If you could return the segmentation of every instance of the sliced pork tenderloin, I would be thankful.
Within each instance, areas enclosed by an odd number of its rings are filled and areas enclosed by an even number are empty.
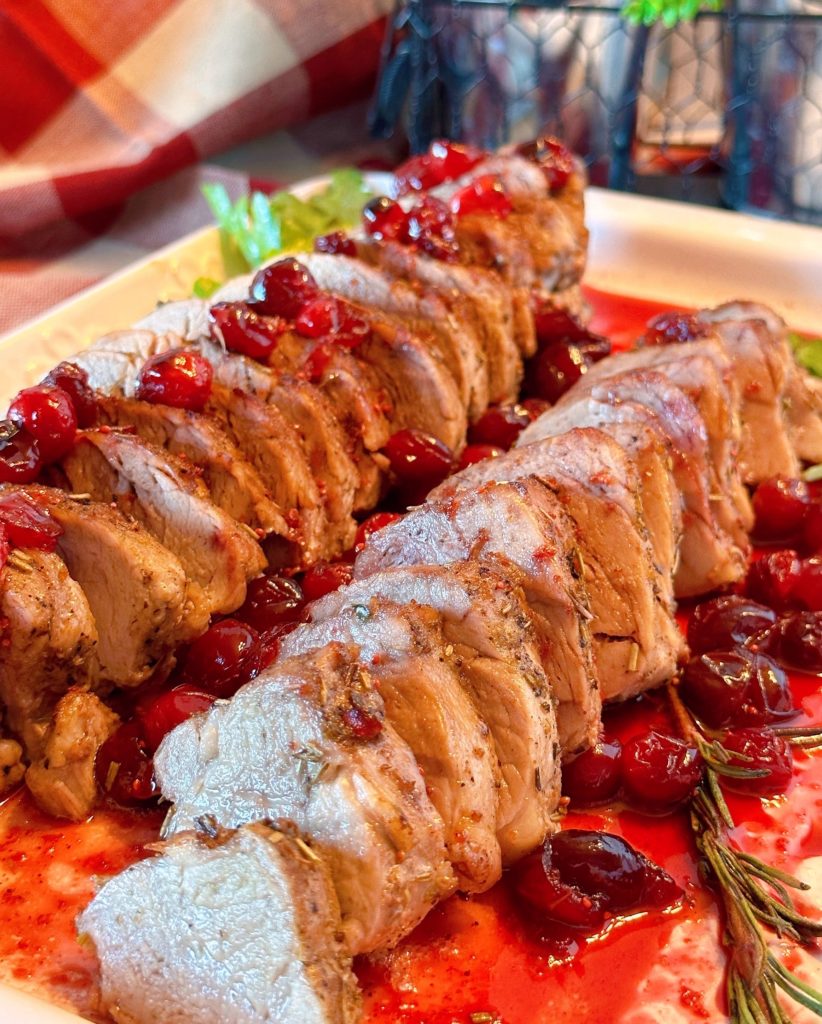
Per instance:
[[[476,707],[491,731],[504,782],[499,794],[497,833],[504,861],[510,863],[534,849],[553,828],[560,795],[559,750],[555,706],[550,683],[541,665],[538,634],[521,585],[512,582],[513,566],[508,566],[505,576],[486,565],[470,561],[463,564],[406,566],[379,572],[335,592],[309,606],[312,621],[325,625],[359,607],[370,608],[381,602],[436,609],[441,618],[446,654],[467,683]],[[292,642],[301,643],[309,627],[303,627],[284,642],[287,650]]]
[[[4,736],[0,732],[0,797],[4,797],[12,792],[25,776],[26,766],[23,757],[23,747],[15,740]]]
[[[588,623],[591,617],[573,525],[557,497],[535,478],[508,483],[492,484],[414,508],[400,520],[371,535],[355,562],[355,579],[362,580],[391,566],[442,565],[475,561],[492,566],[513,585],[522,585],[538,629],[540,661],[558,702],[557,717],[563,756],[568,758],[591,745],[599,734],[601,702],[597,680],[594,672]]]
[[[444,823],[446,847],[461,889],[468,891],[486,891],[501,875],[501,852],[497,836],[498,810],[504,784],[501,768],[489,728],[452,650],[444,639],[440,617],[433,609],[412,604],[404,606],[388,600],[372,600],[364,604],[348,604],[339,614],[323,621],[302,626],[282,640],[281,657],[296,658],[334,642],[357,645],[359,660],[374,678],[384,703],[387,720],[412,752],[423,774],[428,795]]]
[[[73,683],[86,685],[96,678],[97,627],[82,589],[72,578],[59,554],[36,550],[14,551],[0,574],[0,702],[4,707],[7,727],[22,741],[29,758],[36,757],[42,749],[45,733],[58,700]]]
[[[110,505],[77,500],[57,489],[30,486],[24,490],[36,501],[45,506],[63,529],[57,549],[72,577],[82,589],[97,628],[98,641],[95,654],[100,680],[110,685],[135,687],[172,662],[174,648],[192,638],[186,575],[178,559],[136,522],[125,517]]]
[[[97,802],[98,787],[95,775],[95,759],[98,750],[119,725],[119,717],[94,694],[81,689],[71,688],[59,701],[44,739],[40,756],[32,762],[26,773],[26,785],[40,808],[55,817],[81,821],[88,817]]]
[[[620,445],[600,431],[586,427],[516,448],[498,458],[477,463],[449,478],[431,494],[433,499],[455,495],[493,481],[516,480],[532,475],[542,480],[553,492],[576,527],[576,543],[583,559],[585,582],[589,596],[596,668],[603,700],[625,699],[674,676],[680,660],[686,655],[684,641],[674,619],[670,577],[664,580],[654,561],[638,495],[637,474]]]
[[[556,437],[576,428],[593,427],[608,435],[635,461],[642,512],[648,529],[660,586],[673,607],[673,583],[677,568],[682,531],[682,498],[673,473],[670,444],[663,433],[646,419],[630,416],[624,405],[599,402],[586,396],[576,403],[550,409],[537,418],[520,436],[516,446],[521,447],[548,437]]]
[[[97,423],[102,426],[135,428],[138,436],[152,444],[189,459],[202,472],[202,478],[214,503],[234,519],[249,526],[263,537],[274,533],[284,542],[290,542],[294,532],[287,524],[280,509],[270,493],[257,469],[249,462],[218,420],[211,416],[186,410],[113,395],[100,395],[97,401]]]
[[[96,501],[113,503],[126,515],[138,522],[167,549],[176,555],[188,578],[192,629],[205,630],[211,614],[232,612],[244,602],[247,581],[258,575],[266,565],[266,559],[253,531],[232,519],[212,502],[200,477],[191,465],[131,434],[108,430],[88,430],[80,434],[74,448],[60,463],[72,491],[87,494]]]
[[[239,1024],[292,1021],[301,1024],[354,1024],[361,1019],[359,994],[349,955],[341,941],[340,911],[329,872],[312,848],[289,826],[258,822],[233,830],[210,829],[205,822],[199,834],[191,831],[154,847],[155,856],[141,861],[107,882],[78,919],[78,932],[92,941],[100,962],[103,1006],[118,1024]]]
[[[156,774],[163,796],[174,804],[163,831],[168,836],[191,828],[205,814],[224,827],[234,827],[267,817],[287,817],[310,837],[312,845],[328,864],[340,902],[347,949],[352,953],[370,952],[394,944],[423,918],[432,906],[457,886],[446,854],[443,824],[426,794],[424,782],[411,752],[385,719],[381,698],[369,673],[356,660],[357,648],[331,643],[315,653],[277,664],[239,691],[229,702],[217,702],[209,712],[186,721],[167,736],[154,757]]]

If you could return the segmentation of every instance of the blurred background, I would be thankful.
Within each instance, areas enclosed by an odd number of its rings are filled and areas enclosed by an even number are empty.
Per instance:
[[[200,190],[205,181],[221,181],[233,198],[256,186],[267,191],[342,164],[385,169],[440,135],[491,146],[548,131],[561,136],[586,159],[593,184],[822,224],[822,0],[628,0],[632,21],[618,4],[541,2],[528,5],[494,0],[77,0],[6,0],[0,7],[0,332],[212,218]],[[680,13],[697,17],[671,24]]]

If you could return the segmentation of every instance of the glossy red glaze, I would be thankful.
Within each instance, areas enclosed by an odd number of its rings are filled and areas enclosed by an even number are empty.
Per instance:
[[[47,374],[41,384],[60,388],[70,397],[76,414],[78,426],[82,428],[90,427],[96,422],[98,405],[96,396],[89,384],[87,372],[75,364],[68,362],[62,362]]]
[[[258,632],[250,626],[236,619],[226,618],[213,624],[207,632],[192,642],[183,660],[182,671],[183,680],[219,697],[231,696],[242,685],[254,678],[260,670],[261,650]]]
[[[493,175],[482,175],[454,193],[450,201],[450,209],[457,218],[473,214],[478,214],[503,218],[513,212],[513,204],[505,192],[500,179]]]
[[[306,600],[315,601],[328,594],[351,582],[353,578],[353,568],[349,562],[335,562],[333,563],[319,563],[307,570],[303,577],[302,586]]]
[[[16,547],[32,548],[50,552],[55,550],[59,539],[63,532],[62,528],[46,509],[39,505],[27,494],[23,492],[0,493],[0,523],[9,542]]]
[[[182,684],[159,695],[140,709],[138,715],[149,750],[156,751],[165,736],[174,728],[195,714],[205,711],[212,705],[216,697],[201,690],[191,684]]]
[[[250,289],[250,304],[255,311],[270,316],[278,316],[292,321],[299,313],[302,308],[319,290],[312,274],[295,258],[285,258],[259,270],[253,279]]]
[[[209,312],[209,318],[212,337],[218,341],[222,340],[229,351],[238,353],[259,361],[265,362],[276,348],[280,337],[288,327],[285,320],[280,317],[261,315],[243,302],[221,302],[212,306]]]
[[[39,452],[45,462],[53,462],[65,455],[73,446],[78,425],[76,412],[70,396],[60,388],[46,385],[40,385],[20,391],[9,407],[8,417],[12,422],[26,430],[36,441]]]
[[[156,404],[162,404],[191,411],[202,411],[210,397],[213,383],[213,367],[205,358],[193,349],[173,349],[150,358],[139,374],[135,395],[138,399]]]

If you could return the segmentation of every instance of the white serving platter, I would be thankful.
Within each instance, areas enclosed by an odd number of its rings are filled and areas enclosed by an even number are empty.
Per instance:
[[[691,306],[711,305],[741,297],[763,302],[778,310],[794,329],[822,335],[822,230],[696,206],[617,193],[591,188],[586,193],[586,220],[591,234],[586,284],[612,293]],[[51,367],[110,331],[125,328],[151,311],[158,302],[190,297],[192,284],[200,275],[218,279],[224,276],[217,228],[207,227],[191,234],[55,307],[48,313],[0,338],[0,409],[4,409],[15,391],[40,379]],[[80,1024],[82,1018],[0,984],[0,1022],[11,1024]],[[316,178],[291,188],[296,194],[306,196],[323,186],[327,179]],[[376,192],[387,190],[387,175],[369,175],[370,187]]]

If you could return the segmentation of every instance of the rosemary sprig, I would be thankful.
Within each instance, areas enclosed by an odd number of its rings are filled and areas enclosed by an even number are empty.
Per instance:
[[[735,823],[722,791],[720,777],[761,778],[768,772],[738,764],[746,758],[728,752],[717,737],[709,737],[683,704],[674,684],[668,688],[672,706],[684,735],[698,747],[705,763],[704,777],[690,801],[690,818],[703,876],[713,882],[727,923],[725,943],[730,950],[727,991],[731,1024],[791,1024],[777,997],[780,991],[822,1019],[822,994],[798,978],[773,956],[768,944],[768,932],[801,945],[822,937],[822,923],[798,912],[790,892],[810,889],[806,883],[733,846],[729,834]],[[777,728],[773,731],[799,747],[822,746],[822,730],[810,728]]]

